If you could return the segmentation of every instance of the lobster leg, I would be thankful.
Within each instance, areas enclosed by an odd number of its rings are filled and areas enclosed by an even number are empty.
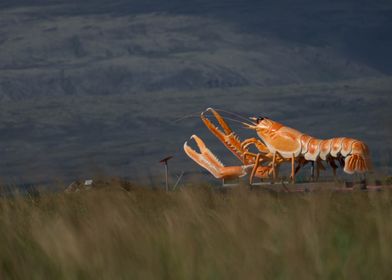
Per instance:
[[[271,158],[269,156],[262,153],[255,154],[247,152],[243,155],[246,160],[248,157],[252,158],[252,162],[254,162],[253,168],[251,173],[250,176],[250,184],[254,183],[253,182],[254,177],[263,178],[270,178],[271,173],[273,173],[273,166],[271,162],[270,161]],[[262,165],[262,163],[269,163],[266,165]]]
[[[319,158],[316,162],[316,176],[315,180],[318,181],[320,174],[320,170],[326,170],[326,169],[322,163],[320,159]]]
[[[300,157],[298,160],[298,164],[296,168],[295,169],[295,174],[297,174],[302,167],[309,163],[309,161],[307,161],[304,157]]]
[[[258,168],[260,163],[260,159],[261,155],[259,154],[257,154],[254,166],[253,167],[249,180],[249,181],[252,186],[254,176],[255,176],[257,168]]]
[[[269,153],[269,151],[266,145],[258,139],[256,138],[250,138],[245,140],[241,143],[241,147],[244,149],[247,149],[250,145],[254,144],[256,147],[260,152]]]
[[[272,164],[273,180],[276,180],[276,176],[277,178],[276,173],[276,152],[274,152],[273,157]]]
[[[336,170],[338,167],[336,164],[334,159],[330,156],[329,156],[327,160],[328,160],[328,162],[332,168],[333,170],[333,174],[336,179]]]
[[[243,156],[243,161],[246,162],[254,161],[254,158],[255,160],[257,155],[253,153],[249,152],[245,152]]]
[[[295,154],[292,154],[291,161],[291,180],[294,184],[295,180]]]

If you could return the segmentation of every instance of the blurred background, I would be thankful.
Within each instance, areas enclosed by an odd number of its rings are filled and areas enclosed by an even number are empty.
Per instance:
[[[165,156],[174,155],[170,163],[173,176],[183,171],[187,174],[199,173],[203,170],[183,154],[182,145],[193,134],[200,135],[215,154],[226,164],[240,164],[205,127],[197,115],[209,106],[234,112],[246,117],[264,115],[319,138],[343,136],[358,138],[368,143],[377,172],[390,175],[392,168],[392,4],[389,0],[381,1],[344,0],[340,1],[273,1],[139,0],[130,1],[112,0],[3,0],[0,4],[0,181],[7,184],[63,182],[100,175],[119,176],[150,184],[163,184],[163,168],[158,161]],[[233,122],[232,127],[242,139],[255,135]]]

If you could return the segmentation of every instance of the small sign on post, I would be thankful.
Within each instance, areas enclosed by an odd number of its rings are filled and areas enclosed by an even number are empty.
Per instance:
[[[168,162],[172,157],[173,159],[173,156],[169,156],[165,158],[159,161],[159,162],[164,164],[165,166],[165,183],[166,181],[165,190],[167,191],[169,190],[168,179]]]

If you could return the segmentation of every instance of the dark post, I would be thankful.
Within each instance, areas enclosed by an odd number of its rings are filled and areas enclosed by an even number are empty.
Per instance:
[[[168,179],[168,162],[172,157],[173,159],[173,156],[169,156],[165,158],[159,161],[159,162],[164,164],[165,166],[165,181],[166,185],[165,186],[165,190],[167,191],[169,190]]]
[[[311,180],[313,183],[314,179],[314,167],[315,163],[313,160],[311,163]]]

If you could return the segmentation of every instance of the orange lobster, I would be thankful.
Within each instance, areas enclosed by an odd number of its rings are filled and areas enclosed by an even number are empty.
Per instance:
[[[291,162],[291,178],[294,182],[295,175],[303,165],[309,162],[316,162],[318,178],[319,169],[325,169],[320,161],[326,161],[333,169],[335,176],[337,167],[335,159],[344,167],[344,171],[349,174],[358,173],[365,173],[371,169],[371,162],[367,145],[361,141],[355,139],[342,137],[325,140],[320,140],[283,125],[266,117],[250,118],[250,123],[243,123],[246,128],[255,130],[260,139],[254,138],[246,139],[242,143],[219,114],[212,108],[206,109],[213,114],[224,131],[219,130],[205,115],[205,112],[201,113],[201,118],[209,130],[234,154],[241,160],[242,166],[224,166],[211,152],[200,138],[194,135],[190,138],[195,140],[200,150],[200,154],[188,146],[186,141],[184,145],[184,150],[189,157],[207,170],[218,179],[236,178],[244,176],[250,173],[250,183],[252,183],[254,177],[263,178],[271,178],[276,179],[279,167],[283,162]],[[259,153],[253,153],[249,152],[250,145],[254,145]]]

